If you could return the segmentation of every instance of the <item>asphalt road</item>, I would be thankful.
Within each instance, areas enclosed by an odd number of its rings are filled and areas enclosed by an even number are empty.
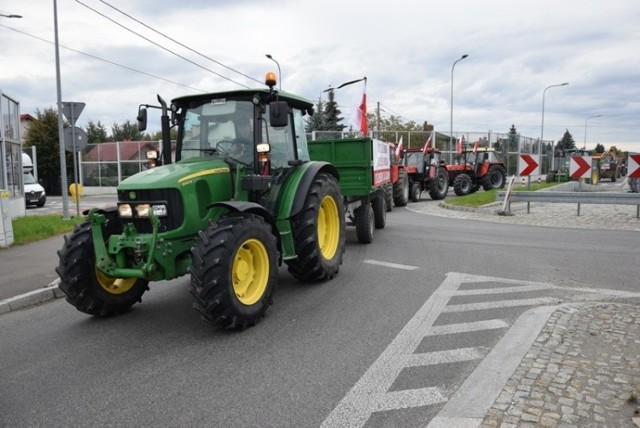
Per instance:
[[[348,249],[337,279],[317,286],[298,283],[282,269],[274,303],[261,324],[242,333],[219,331],[201,321],[191,305],[186,278],[155,284],[131,313],[112,319],[95,319],[76,311],[62,299],[44,305],[0,316],[0,426],[101,426],[106,425],[151,426],[297,427],[306,426],[424,426],[441,410],[480,362],[498,343],[518,317],[531,307],[587,299],[602,288],[637,292],[637,234],[621,231],[565,229],[498,224],[431,216],[397,208],[387,216],[387,228],[376,231],[372,245],[358,245],[353,228],[348,229]],[[425,355],[433,359],[429,364],[410,362]],[[461,326],[458,332],[444,327]]]

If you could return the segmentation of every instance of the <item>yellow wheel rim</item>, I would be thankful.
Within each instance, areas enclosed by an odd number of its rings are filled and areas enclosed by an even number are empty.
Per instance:
[[[338,207],[334,198],[330,196],[325,196],[322,200],[319,208],[317,226],[318,243],[320,251],[324,258],[328,260],[333,258],[337,251],[340,237],[340,220]]]
[[[96,268],[95,270],[96,274],[96,278],[101,287],[106,291],[111,294],[115,294],[116,295],[125,293],[133,287],[137,280],[137,278],[114,278],[106,276],[103,272]]]
[[[233,261],[232,272],[232,283],[235,294],[239,301],[245,305],[252,305],[259,301],[263,296],[267,288],[269,278],[270,266],[268,253],[263,243],[255,239],[249,239],[239,248]]]

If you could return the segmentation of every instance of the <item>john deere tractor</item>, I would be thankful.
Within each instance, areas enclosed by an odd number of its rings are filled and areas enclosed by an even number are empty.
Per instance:
[[[284,262],[293,276],[303,282],[327,281],[337,274],[343,258],[345,237],[345,213],[338,183],[338,171],[331,163],[309,160],[303,116],[312,113],[313,103],[303,98],[275,90],[275,74],[268,73],[265,88],[204,94],[176,98],[169,105],[158,95],[159,106],[142,105],[138,115],[139,129],[145,130],[148,108],[161,109],[163,143],[158,165],[125,179],[117,188],[118,204],[111,209],[94,209],[87,213],[87,220],[66,237],[59,256],[60,289],[67,295],[67,301],[82,312],[101,317],[120,314],[141,300],[151,281],[166,280],[190,274],[189,289],[195,300],[194,307],[204,319],[224,328],[243,329],[259,322],[272,302],[279,266]],[[174,150],[169,138],[171,127],[177,128],[177,139]]]

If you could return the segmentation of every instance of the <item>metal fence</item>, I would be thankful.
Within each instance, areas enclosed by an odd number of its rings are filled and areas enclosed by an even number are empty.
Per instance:
[[[502,133],[486,132],[454,132],[452,139],[448,134],[432,131],[370,131],[370,137],[397,144],[402,139],[404,148],[422,148],[430,136],[433,146],[444,154],[444,159],[449,160],[455,156],[455,143],[461,137],[468,145],[480,140],[481,146],[496,149],[498,157],[505,163],[508,175],[518,175],[518,160],[520,154],[540,154],[541,174],[546,173],[550,168],[551,160],[548,155],[552,142],[547,140],[540,148],[539,139]],[[90,144],[79,154],[79,174],[80,182],[86,188],[113,188],[126,178],[147,168],[147,161],[145,151],[158,148],[160,143],[153,141],[125,141]],[[358,133],[343,131],[315,131],[307,135],[307,139],[314,140],[357,137]]]

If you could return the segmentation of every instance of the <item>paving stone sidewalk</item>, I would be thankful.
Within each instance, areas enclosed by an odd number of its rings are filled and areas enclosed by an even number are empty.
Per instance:
[[[607,302],[567,305],[553,313],[545,327],[488,412],[481,427],[640,427],[640,299],[627,303]]]

